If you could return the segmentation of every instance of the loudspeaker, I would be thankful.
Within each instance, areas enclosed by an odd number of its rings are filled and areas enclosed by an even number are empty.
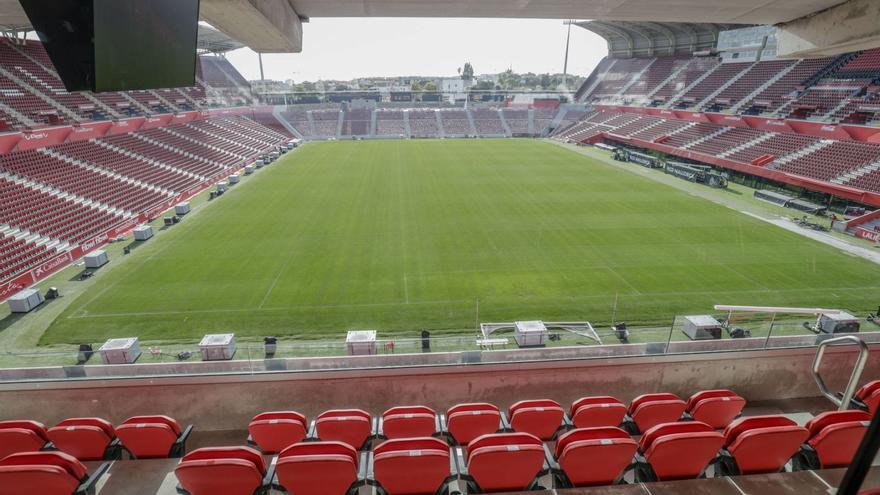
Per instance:
[[[199,0],[19,0],[69,92],[89,90],[97,92],[194,86],[198,27]]]

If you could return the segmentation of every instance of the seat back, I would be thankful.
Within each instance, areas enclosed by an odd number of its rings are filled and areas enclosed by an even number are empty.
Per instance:
[[[431,409],[425,406],[401,406],[392,408],[383,413],[383,434],[389,439],[424,437],[430,437],[436,432],[436,413]]]
[[[535,479],[544,466],[544,452],[541,440],[536,436],[526,433],[485,434],[471,442],[468,447],[467,460],[468,473],[484,492],[509,491],[525,490]]]
[[[175,473],[181,486],[191,495],[231,495],[252,494],[262,485],[263,476],[253,462],[239,458],[224,458],[188,460],[184,459],[175,469]]]
[[[626,406],[616,398],[608,396],[597,396],[595,397],[585,397],[578,400],[573,403],[570,409],[570,416],[576,428],[587,428],[607,426],[615,427],[621,424],[627,411]]]
[[[831,424],[823,428],[819,433],[808,440],[809,445],[815,449],[821,469],[849,466],[868,428],[869,420],[862,421],[847,421]]]
[[[446,444],[439,439],[428,437],[424,438],[412,438],[388,440],[374,450],[373,466],[374,478],[386,491],[390,495],[402,494],[413,495],[433,495],[451,475],[449,451]]]
[[[358,463],[357,453],[354,448],[343,442],[329,441],[331,442],[310,442],[294,444],[283,450],[279,456],[276,465],[276,472],[280,483],[289,493],[307,495],[344,495],[357,479]]]
[[[710,432],[714,431],[712,427],[704,423],[695,421],[689,421],[687,422],[678,422],[664,423],[653,427],[644,433],[639,440],[639,450],[644,453],[650,448],[654,441],[666,435],[678,434]]]
[[[643,432],[655,426],[660,424],[678,421],[686,409],[686,403],[682,400],[673,394],[660,393],[662,394],[646,394],[638,397],[630,404],[629,413],[639,430]]]
[[[14,453],[39,451],[47,442],[48,438],[45,426],[35,421],[25,420],[9,420],[5,421],[0,421],[0,459]]]
[[[620,477],[631,462],[637,450],[637,442],[629,437],[624,438],[617,436],[609,438],[578,440],[567,442],[558,458],[561,468],[572,485],[577,487],[603,485],[611,484]]]
[[[165,416],[138,416],[129,419],[116,428],[116,434],[125,448],[137,458],[161,458],[169,456],[172,447],[180,434],[180,428],[177,422]]]
[[[49,465],[25,465],[21,466],[0,466],[0,492],[4,495],[31,495],[35,493],[42,495],[70,495],[75,492],[80,485],[80,481],[74,478],[62,468]],[[39,487],[39,492],[35,491],[35,487]]]
[[[206,460],[225,459],[238,459],[247,461],[252,463],[261,474],[265,474],[266,470],[266,466],[263,458],[258,450],[245,446],[229,446],[227,447],[207,447],[197,449],[185,455],[181,462]]]
[[[653,440],[645,455],[645,459],[651,466],[658,479],[662,481],[695,478],[699,476],[711,460],[715,457],[722,445],[724,439],[721,433],[713,431],[705,431],[703,432],[681,433],[667,434]]]
[[[252,439],[264,453],[271,454],[277,453],[289,446],[302,441],[308,433],[306,419],[302,414],[291,411],[264,412],[254,417],[248,426],[248,431]]]
[[[555,446],[554,456],[558,459],[568,444],[577,441],[597,440],[608,439],[621,439],[630,438],[630,435],[620,428],[614,427],[596,427],[592,428],[578,428],[570,431],[558,437]]]
[[[98,418],[70,418],[49,429],[47,435],[49,439],[57,449],[67,453],[80,460],[102,460],[108,445],[112,442],[116,435],[113,427],[108,421]]]
[[[686,409],[694,420],[700,421],[708,424],[714,428],[724,428],[740,414],[745,405],[746,401],[731,391],[723,389],[721,390],[708,390],[699,392],[690,397],[687,403]]]
[[[466,445],[474,439],[482,435],[497,432],[501,425],[501,412],[496,406],[486,403],[472,403],[470,404],[461,404],[454,406],[447,411],[447,427],[454,440],[462,445]]]
[[[880,380],[876,380],[866,384],[857,391],[856,398],[862,401],[868,408],[869,413],[875,414],[880,406]]]
[[[543,440],[550,440],[562,424],[564,414],[564,410],[558,402],[546,399],[526,400],[515,403],[509,409],[510,426],[514,431],[530,433]]]
[[[754,429],[780,427],[797,426],[796,422],[786,417],[777,415],[766,415],[764,416],[751,416],[738,419],[734,421],[726,427],[724,431],[725,441],[725,447],[731,445],[737,438],[740,434]]]
[[[827,411],[817,415],[806,423],[805,426],[809,431],[811,438],[819,434],[825,428],[833,424],[854,421],[871,421],[871,415],[867,412],[856,410],[845,410],[843,411]]]
[[[347,410],[330,410],[319,415],[316,422],[317,437],[323,441],[338,441],[346,443],[356,449],[361,448],[372,432],[371,418],[368,412],[355,409]]]
[[[87,469],[82,463],[72,456],[63,452],[51,451],[42,451],[38,452],[25,452],[13,454],[0,460],[0,466],[54,466],[63,470],[72,477],[79,481],[85,479],[88,474]]]
[[[740,432],[732,443],[728,445],[727,449],[736,461],[740,474],[758,474],[779,472],[784,466],[797,452],[808,436],[807,428],[795,425],[784,426],[760,427]]]

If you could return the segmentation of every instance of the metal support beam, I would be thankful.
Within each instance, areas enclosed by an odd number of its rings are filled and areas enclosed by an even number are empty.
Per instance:
[[[815,14],[778,25],[778,55],[782,57],[799,58],[831,56],[846,52],[866,49],[880,46],[880,3],[876,0],[851,0]]]
[[[200,9],[201,17],[212,25],[232,38],[241,41],[255,51],[263,53],[298,53],[302,51],[302,21],[289,0],[202,0]]]

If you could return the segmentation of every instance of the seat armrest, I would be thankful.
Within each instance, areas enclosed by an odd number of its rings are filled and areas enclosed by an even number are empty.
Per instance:
[[[377,420],[376,428],[376,433],[375,435],[377,439],[385,439],[383,428],[384,418],[378,417],[380,418],[376,418]]]
[[[193,425],[188,425],[180,435],[174,443],[171,448],[169,453],[169,457],[173,458],[178,457],[182,457],[185,453],[185,444],[187,439],[191,433],[194,427]]]
[[[366,451],[360,453],[358,472],[357,478],[359,482],[365,482],[368,476],[368,463],[371,462],[372,453],[366,452]]]
[[[373,417],[372,419],[371,417],[371,437],[374,438],[377,436],[379,427],[379,419],[381,419],[377,417]]]
[[[511,426],[508,418],[506,412],[502,411],[500,413],[501,419],[502,431],[505,432],[513,432],[513,430]]]
[[[455,458],[458,466],[456,471],[461,475],[466,476],[468,474],[466,460],[465,462],[462,446],[454,447],[455,454]]]
[[[550,450],[549,446],[545,443],[542,444],[544,450],[545,456],[545,463],[548,468],[552,470],[559,470],[559,465],[555,458]]]
[[[374,455],[372,452],[368,452],[367,462],[366,479],[374,479]]]
[[[276,467],[276,462],[275,462],[277,458],[273,458],[272,462],[270,462],[263,479],[262,486],[266,488],[274,487]]]
[[[312,420],[309,426],[306,438],[313,439],[318,439],[316,428],[316,420]]]
[[[96,470],[90,474],[86,479],[76,490],[75,495],[94,495],[96,490],[96,485],[98,481],[109,469],[112,463],[110,462],[102,462]]]
[[[459,470],[457,465],[456,456],[456,447],[450,447],[449,450],[450,468],[450,472],[452,477],[457,477],[459,474]]]
[[[441,419],[441,415],[437,414],[439,415],[435,415],[435,432],[434,436],[438,436],[443,434],[443,428]]]
[[[448,433],[448,428],[447,419],[445,413],[441,413],[439,416],[439,431],[444,434]]]
[[[567,429],[573,429],[574,425],[573,421],[569,416],[567,412],[565,412],[563,418],[563,426]]]

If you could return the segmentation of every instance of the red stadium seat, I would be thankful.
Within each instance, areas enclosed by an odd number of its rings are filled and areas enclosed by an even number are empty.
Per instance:
[[[238,447],[198,448],[184,457],[174,470],[180,484],[177,491],[192,495],[251,495],[266,492],[272,473],[267,473],[265,462],[259,452],[249,447]]]
[[[48,437],[55,448],[71,455],[79,460],[86,461],[117,458],[119,454],[119,449],[114,448],[117,443],[115,430],[108,420],[97,418],[71,418],[63,421],[48,430]]]
[[[677,421],[681,418],[688,405],[676,395],[668,393],[655,393],[653,394],[645,394],[635,398],[631,403],[628,410],[628,416],[630,420],[626,422],[627,429],[632,433],[636,434],[647,431],[657,425]]]
[[[373,432],[371,415],[363,410],[355,409],[328,410],[318,416],[315,423],[317,437],[322,441],[339,441],[347,444],[356,449],[362,448]]]
[[[590,428],[606,426],[618,426],[622,423],[627,412],[626,406],[616,398],[608,396],[597,396],[593,397],[586,397],[579,399],[573,403],[570,409],[570,417],[573,423],[576,428]]]
[[[636,480],[641,481],[662,481],[693,478],[700,476],[711,460],[715,458],[724,441],[724,436],[705,423],[694,422],[659,424],[646,432],[639,443],[642,456],[636,468]]]
[[[191,424],[184,431],[175,420],[167,416],[155,415],[153,416],[138,416],[127,419],[124,423],[116,428],[116,434],[125,449],[135,458],[149,458],[182,457],[185,451],[185,442],[192,429]]]
[[[0,421],[0,459],[12,454],[23,452],[32,452],[41,450],[47,444],[48,440],[47,432],[45,426],[35,421],[25,420],[8,420],[6,421]]]
[[[277,412],[267,412],[256,415],[248,425],[250,441],[259,447],[265,454],[275,454],[289,446],[302,441],[307,435],[307,421],[304,415],[291,411],[281,411]]]
[[[529,433],[543,440],[551,440],[563,424],[564,411],[560,404],[555,401],[547,399],[527,400],[518,402],[510,406],[508,413],[511,428],[515,431]]]
[[[468,493],[487,493],[525,490],[534,485],[545,465],[544,448],[541,439],[531,434],[518,432],[519,433],[497,433],[480,436],[469,444],[467,450],[465,479],[471,483],[472,490]]]
[[[382,414],[381,434],[387,439],[430,437],[439,431],[437,417],[433,409],[423,406],[400,406],[389,409]]]
[[[690,397],[686,405],[686,412],[694,420],[706,423],[716,429],[726,427],[735,418],[740,415],[745,405],[745,400],[729,390],[706,390],[697,393]]]
[[[809,434],[807,429],[798,425],[790,419],[780,416],[753,416],[739,419],[730,424],[724,431],[724,448],[720,454],[718,466],[720,474],[727,475],[772,473],[781,471],[785,465],[796,453]]]
[[[809,433],[809,437],[794,460],[794,469],[822,469],[848,466],[852,460],[868,427],[871,417],[868,412],[853,410],[845,411],[832,411],[821,413],[806,423],[806,428]]]
[[[335,441],[299,443],[289,446],[280,453],[276,466],[276,474],[279,484],[289,493],[299,495],[343,495],[357,488],[359,477],[359,460],[356,450],[346,443]]]
[[[0,495],[30,495],[34,494],[49,495],[93,494],[95,483],[109,467],[109,463],[102,464],[90,477],[85,466],[76,459],[63,452],[24,452],[10,455],[0,460]]]
[[[873,415],[880,409],[880,380],[876,380],[866,384],[857,391],[854,399],[857,405],[866,410]]]
[[[558,477],[563,487],[576,487],[606,485],[611,484],[621,478],[625,470],[632,462],[637,450],[637,442],[630,437],[628,433],[617,427],[605,426],[592,428],[580,428],[567,432],[558,438],[555,448],[555,457],[559,465],[561,476]]]
[[[456,442],[461,445],[466,445],[471,441],[481,435],[498,432],[501,427],[501,414],[498,407],[487,403],[470,403],[455,405],[446,412],[446,422],[447,430]]]
[[[428,437],[421,438],[405,438],[388,440],[374,449],[372,460],[373,473],[371,477],[389,495],[433,495],[441,491],[442,486],[447,483],[452,475],[450,465],[450,452],[447,444],[440,439]]]

